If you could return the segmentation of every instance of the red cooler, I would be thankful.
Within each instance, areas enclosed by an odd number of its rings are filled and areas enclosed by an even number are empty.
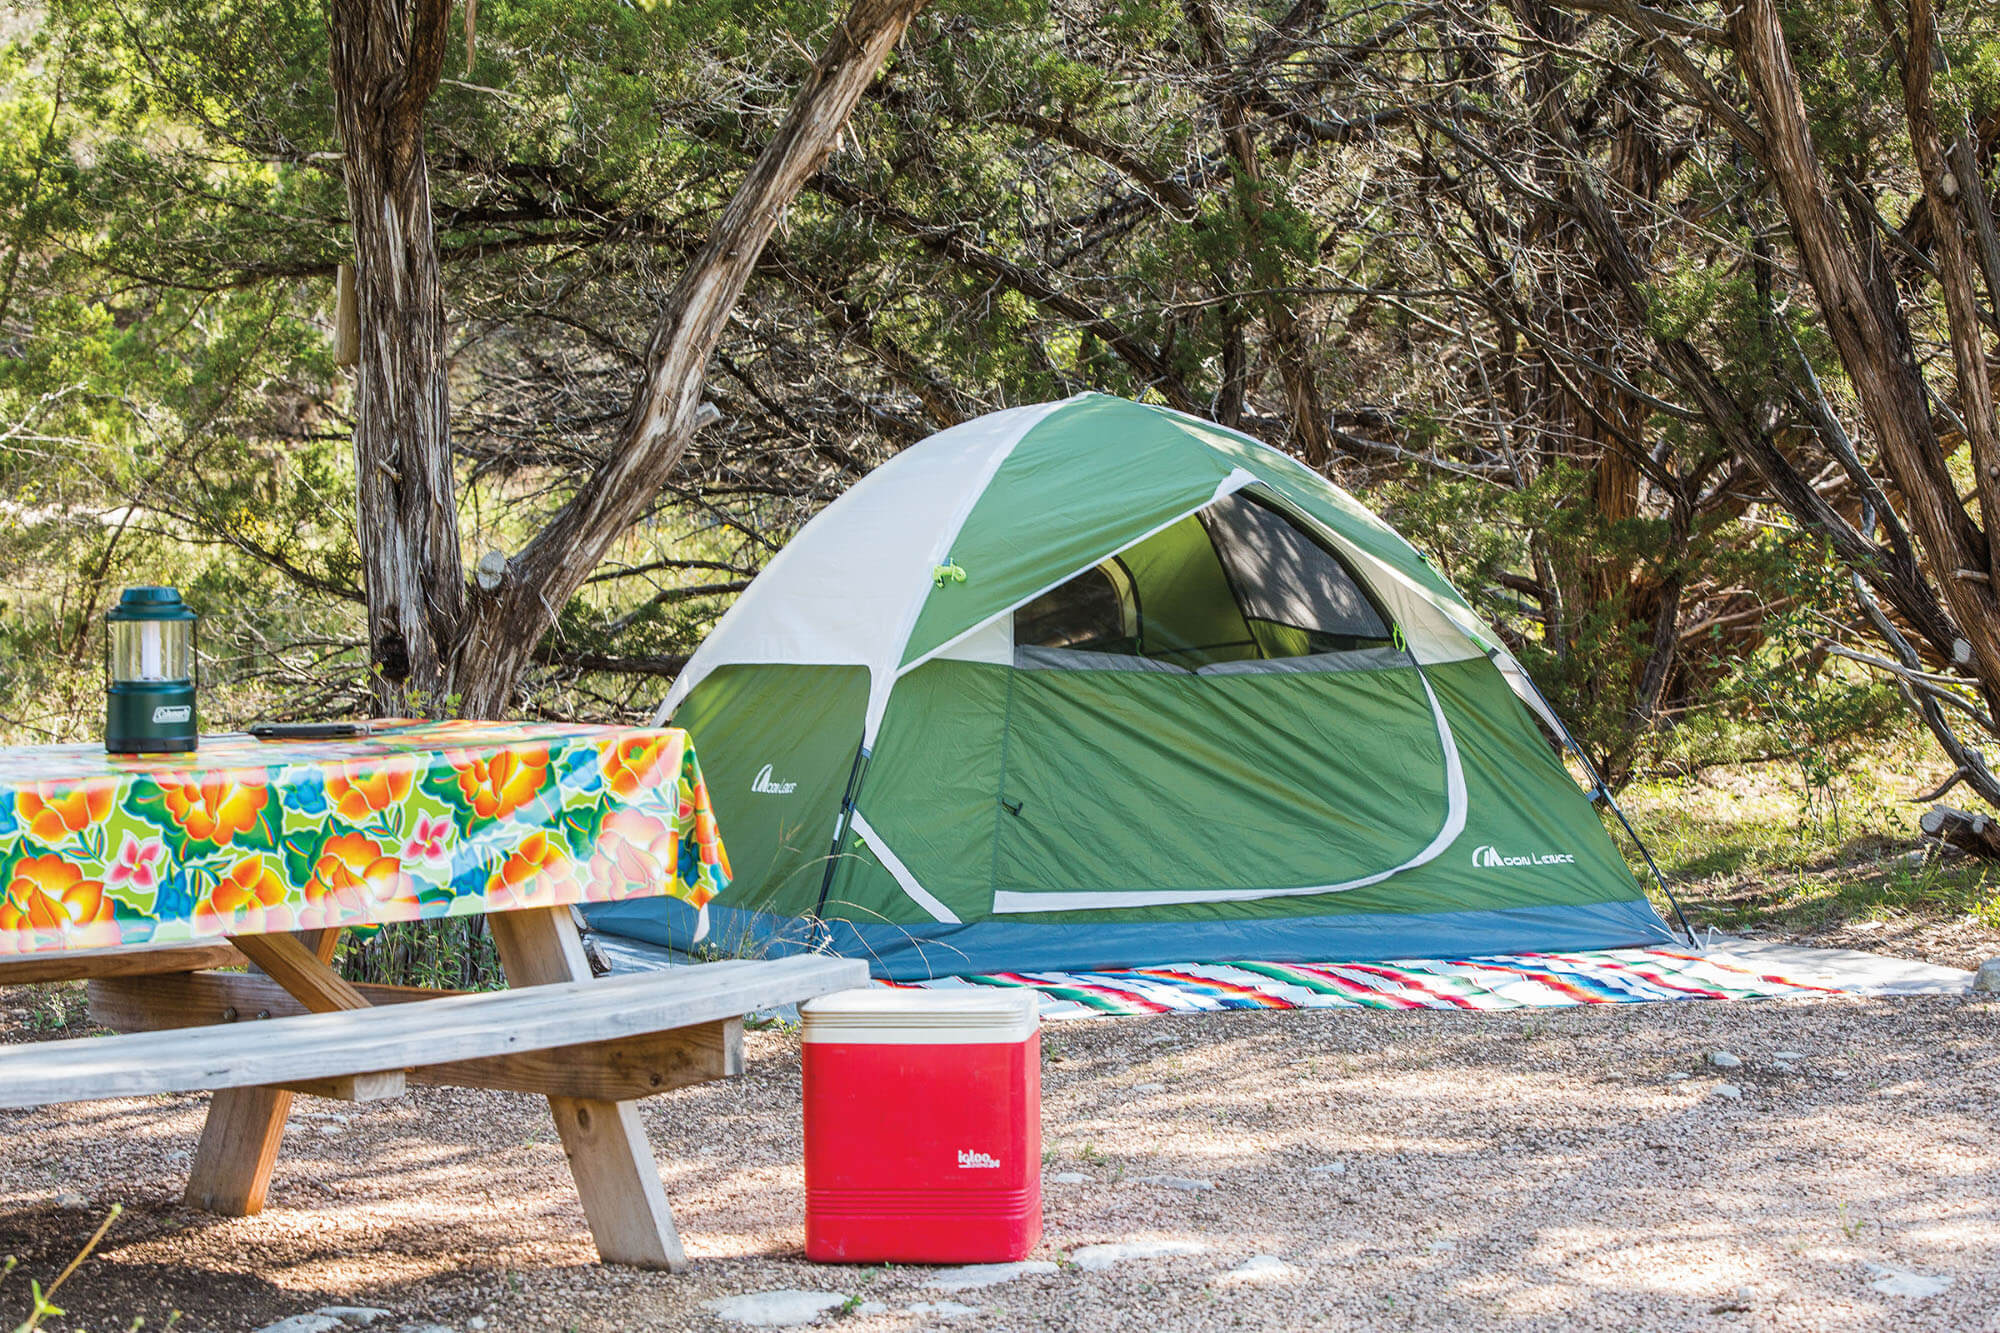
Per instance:
[[[933,990],[874,987],[827,995],[802,1005],[807,1257],[816,1262],[963,1264],[1020,1260],[1030,1252],[1041,1235],[1038,993],[1033,991]]]

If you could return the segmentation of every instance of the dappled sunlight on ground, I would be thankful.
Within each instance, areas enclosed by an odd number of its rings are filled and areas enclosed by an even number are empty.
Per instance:
[[[957,1297],[979,1311],[951,1322],[960,1330],[1289,1328],[1987,1329],[2000,1305],[2000,1004],[1932,998],[1639,1005],[1514,1013],[1316,1011],[1077,1021],[1048,1030],[1045,1066],[1045,1170],[1085,1179],[1045,1185],[1044,1258],[1089,1245],[1141,1240],[1198,1243],[1199,1253],[1033,1277]],[[184,1309],[183,1329],[249,1328],[332,1301],[380,1305],[409,1320],[508,1329],[718,1328],[701,1300],[780,1288],[833,1291],[888,1303],[891,1313],[840,1319],[854,1333],[901,1333],[922,1323],[896,1310],[930,1298],[921,1268],[835,1268],[804,1263],[798,1048],[783,1032],[751,1033],[746,1077],[649,1100],[642,1109],[694,1267],[680,1278],[598,1267],[544,1107],[531,1097],[432,1089],[374,1108],[301,1100],[264,1216],[225,1220],[183,1210],[177,1200],[203,1099],[166,1098],[0,1116],[12,1140],[36,1147],[0,1161],[0,1248],[44,1276],[67,1259],[111,1201],[130,1210],[68,1293],[91,1328]],[[1919,1300],[1875,1290],[1879,1268],[1952,1279],[1943,1293]],[[1255,1253],[1281,1256],[1290,1272],[1255,1284],[1220,1280]],[[1725,1071],[1706,1062],[1720,1048],[1745,1062]],[[61,1192],[83,1195],[86,1209],[59,1207]]]

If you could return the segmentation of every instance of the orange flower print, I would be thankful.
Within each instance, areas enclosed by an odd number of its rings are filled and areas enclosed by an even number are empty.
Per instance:
[[[505,749],[487,756],[457,755],[451,759],[462,798],[481,820],[503,818],[522,807],[542,790],[548,781],[548,752],[546,747]]]
[[[289,886],[264,857],[252,856],[235,863],[193,909],[194,924],[205,933],[257,934],[288,930],[295,924],[287,902]]]
[[[100,947],[120,942],[111,901],[104,895],[102,882],[86,879],[78,868],[58,855],[40,855],[17,862],[0,902],[0,939],[15,933],[59,932],[69,947]]]
[[[92,782],[81,786],[53,782],[33,785],[17,794],[16,817],[36,840],[48,844],[58,844],[68,836],[105,821],[114,803],[116,784]]]
[[[704,806],[694,819],[694,837],[700,852],[697,860],[704,868],[703,878],[705,882],[718,875],[721,882],[708,888],[707,896],[711,898],[720,887],[725,887],[733,877],[726,848],[723,843],[713,814]]]
[[[668,788],[677,776],[681,748],[675,737],[662,733],[642,734],[618,739],[602,750],[602,769],[606,785],[610,792],[621,798],[630,798],[636,791]]]
[[[203,775],[199,781],[186,782],[165,778],[160,783],[168,815],[195,841],[213,843],[216,847],[228,846],[235,836],[255,826],[270,797],[263,782],[237,781],[227,774]]]
[[[314,865],[309,883],[305,887],[307,907],[301,914],[300,925],[310,928],[370,919],[414,919],[419,909],[415,883],[403,869],[400,859],[387,853],[372,839],[360,834],[341,834],[328,839]]]
[[[670,826],[659,818],[628,808],[616,810],[605,817],[588,867],[587,896],[591,902],[615,901],[638,894],[659,892],[670,888],[677,862],[678,840]]]
[[[583,894],[575,876],[575,867],[562,844],[539,830],[528,836],[489,879],[486,892],[489,910],[506,910],[526,907],[549,906],[582,900]]]
[[[326,780],[325,791],[340,816],[351,823],[362,823],[375,813],[401,805],[409,795],[413,781],[413,768],[402,764],[384,764],[380,759],[340,762]]]

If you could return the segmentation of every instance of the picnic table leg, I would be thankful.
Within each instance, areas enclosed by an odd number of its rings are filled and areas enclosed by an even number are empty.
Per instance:
[[[229,1216],[251,1216],[262,1210],[294,1094],[276,1088],[250,1087],[215,1091],[191,1168],[184,1201],[189,1206]],[[330,962],[341,933],[337,928],[304,933],[305,943],[322,962]]]
[[[549,1102],[597,1248],[604,1262],[681,1271],[686,1263],[658,1169],[634,1103],[551,1096]],[[568,907],[499,912],[486,917],[511,986],[524,986],[588,980],[592,975]]]

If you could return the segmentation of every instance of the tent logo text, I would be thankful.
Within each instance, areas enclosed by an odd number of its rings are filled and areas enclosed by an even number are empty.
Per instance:
[[[961,1149],[957,1153],[958,1167],[965,1169],[994,1169],[1000,1166],[999,1160],[980,1151]]]
[[[752,793],[781,795],[794,793],[797,782],[778,782],[773,780],[773,765],[767,763],[754,777],[751,787]]]
[[[1481,845],[1472,853],[1472,865],[1478,868],[1491,869],[1575,863],[1575,855],[1566,853],[1538,853],[1520,856],[1503,855],[1493,845]]]

